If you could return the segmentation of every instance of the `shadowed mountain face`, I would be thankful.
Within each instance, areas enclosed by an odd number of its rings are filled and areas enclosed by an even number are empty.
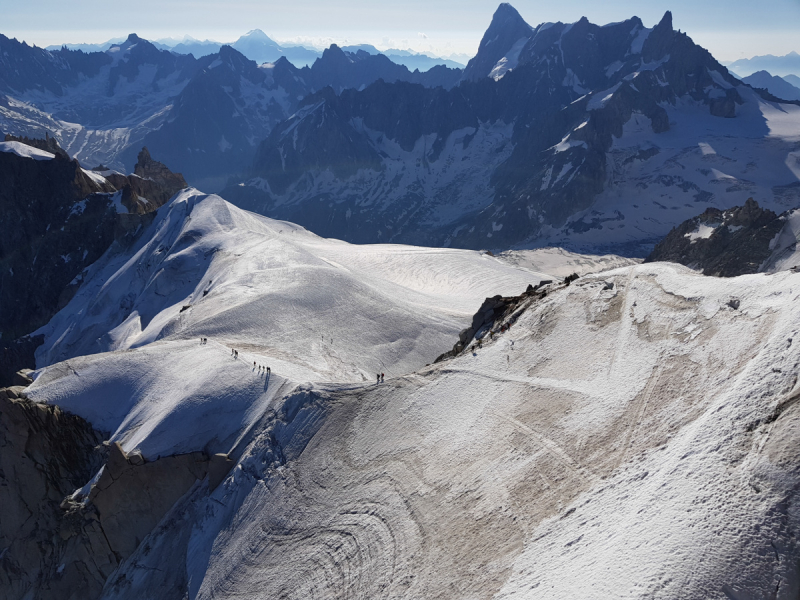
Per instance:
[[[769,93],[778,98],[785,100],[800,100],[800,89],[782,77],[774,76],[766,71],[759,71],[749,76],[743,78],[742,80],[749,85],[755,88],[766,89]]]
[[[362,243],[384,241],[473,248],[558,244],[584,251],[608,251],[643,256],[674,226],[707,207],[725,209],[756,195],[764,205],[787,208],[800,199],[791,184],[798,180],[787,162],[800,121],[797,106],[779,106],[775,97],[761,95],[731,76],[707,51],[673,28],[671,12],[650,30],[637,18],[601,27],[582,19],[574,24],[547,23],[531,28],[510,5],[501,5],[457,88],[445,89],[379,81],[364,89],[309,95],[289,119],[275,127],[259,148],[250,175],[221,193],[237,205],[268,215],[297,221],[320,234]]]
[[[765,266],[775,249],[775,240],[786,224],[786,215],[780,217],[770,210],[764,210],[751,198],[742,206],[723,211],[711,208],[700,215],[681,224],[670,232],[654,249],[644,262],[666,261],[679,263],[701,271],[705,275],[729,277],[758,272]]]
[[[153,160],[145,148],[139,155],[134,174],[128,176],[107,171],[99,172],[83,170],[77,160],[71,159],[50,140],[27,140],[32,146],[15,140],[0,143],[0,224],[5,233],[0,241],[0,341],[3,353],[0,357],[0,385],[7,384],[15,371],[23,367],[34,367],[29,342],[13,342],[48,322],[53,315],[67,304],[82,282],[87,269],[115,242],[125,247],[140,226],[150,222],[154,212],[186,184],[181,175],[173,173],[162,164]],[[51,153],[36,146],[57,150]]]
[[[229,177],[242,172],[252,161],[256,148],[277,123],[290,116],[305,96],[330,85],[338,92],[347,88],[362,88],[378,80],[415,82],[428,86],[453,87],[461,78],[461,70],[439,66],[420,73],[394,63],[382,55],[371,55],[361,50],[351,54],[333,46],[309,66],[298,70],[281,50],[262,33],[255,30],[232,46],[223,45],[201,58],[163,50],[134,34],[103,52],[86,53],[64,49],[47,51],[0,37],[0,127],[10,133],[32,137],[52,134],[66,150],[86,164],[102,164],[121,170],[130,169],[142,144],[149,147],[196,185],[212,191],[222,186]],[[257,57],[261,65],[247,58],[242,52]]]

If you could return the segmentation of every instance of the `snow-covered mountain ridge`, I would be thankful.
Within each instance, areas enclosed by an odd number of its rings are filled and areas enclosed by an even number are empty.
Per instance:
[[[293,314],[299,345],[276,329],[272,336],[286,351],[286,363],[265,350],[259,329],[231,314],[204,345],[175,333],[140,347],[68,360],[42,369],[26,393],[33,400],[58,403],[112,433],[131,457],[140,451],[146,460],[192,449],[230,453],[236,466],[215,491],[196,484],[107,579],[102,598],[133,598],[154,589],[175,590],[175,597],[363,597],[656,598],[764,595],[777,589],[787,598],[798,589],[796,491],[797,398],[796,351],[798,275],[788,272],[720,280],[701,276],[682,267],[660,263],[620,268],[580,278],[569,287],[553,283],[515,314],[509,330],[500,327],[476,350],[386,381],[298,384],[299,369],[290,364],[302,352],[313,354],[317,332],[302,312]],[[221,201],[188,193],[172,203],[171,212],[194,197],[190,219],[232,225],[229,236],[285,225],[229,211],[230,219],[220,212]],[[326,352],[333,359],[337,345],[353,348],[344,329],[366,337],[368,329],[340,323]],[[180,235],[198,239],[219,237],[198,223]],[[269,380],[252,369],[252,360],[273,365]],[[311,291],[304,285],[292,293],[299,311]],[[278,236],[301,236],[301,245],[314,242],[307,232],[286,230]],[[327,259],[352,269],[341,254]],[[174,243],[172,252],[185,254],[185,244]],[[229,345],[241,348],[238,360],[230,355]],[[318,240],[327,253],[338,244]],[[371,353],[383,350],[367,338]]]
[[[426,85],[454,85],[460,77],[460,70],[438,66],[426,72],[413,71],[382,56],[372,56],[364,52],[347,53],[334,46],[324,52],[311,66],[298,69],[285,58],[276,58],[274,63],[258,64],[248,59],[234,47],[224,45],[200,59],[162,49],[132,33],[126,40],[103,51],[87,53],[65,49],[47,51],[0,36],[0,128],[12,134],[43,137],[45,131],[56,137],[69,154],[92,167],[99,163],[124,171],[134,163],[137,152],[144,144],[164,159],[171,167],[184,173],[193,184],[218,189],[229,177],[238,173],[252,160],[256,145],[269,134],[274,125],[291,115],[300,100],[308,94],[329,85],[340,91],[343,87],[363,87],[379,79],[413,81]]]
[[[241,207],[297,222],[321,234],[362,242],[390,241],[430,245],[501,249],[549,244],[643,256],[670,228],[710,206],[721,209],[743,204],[748,196],[779,213],[797,205],[795,157],[800,131],[800,107],[755,91],[737,79],[687,35],[673,30],[670,12],[652,29],[636,18],[610,25],[546,23],[532,29],[509,5],[500,6],[476,56],[467,67],[462,83],[452,90],[423,89],[403,84],[375,84],[362,91],[347,90],[335,97],[321,93],[308,98],[291,118],[277,126],[259,149],[251,176],[221,194]]]
[[[188,188],[166,203],[132,246],[110,249],[84,276],[85,281],[70,303],[39,333],[44,336],[32,385],[0,391],[0,424],[8,428],[8,410],[23,411],[47,439],[66,439],[86,466],[104,460],[104,467],[67,496],[32,504],[36,485],[18,485],[26,494],[10,523],[36,522],[34,543],[0,527],[7,545],[0,566],[22,574],[2,589],[15,598],[39,589],[43,598],[78,592],[90,598],[187,597],[529,597],[655,598],[732,596],[792,598],[800,587],[796,533],[798,410],[797,304],[800,276],[790,271],[717,280],[667,262],[638,265],[616,257],[580,257],[556,250],[515,252],[496,257],[475,251],[387,245],[355,246],[236,208],[220,198]],[[486,297],[520,295],[479,342],[434,365],[431,360],[452,346]],[[594,265],[612,269],[564,282],[551,274]],[[22,460],[14,443],[0,449],[6,473]],[[28,466],[64,488],[63,470]],[[59,410],[78,415],[70,426]],[[109,441],[99,456],[96,438]]]
[[[291,223],[275,221],[237,209],[218,197],[188,189],[161,208],[155,221],[132,248],[109,252],[84,275],[84,284],[70,303],[41,331],[46,337],[36,356],[40,367],[83,355],[140,347],[157,341],[174,340],[193,345],[199,336],[224,335],[224,343],[235,347],[239,338],[261,360],[288,361],[282,371],[301,381],[334,381],[371,380],[376,372],[401,373],[431,362],[489,294],[515,294],[549,276],[479,252],[386,245],[363,247],[321,238]]]

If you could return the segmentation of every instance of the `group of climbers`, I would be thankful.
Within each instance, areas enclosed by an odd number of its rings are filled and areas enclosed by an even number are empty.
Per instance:
[[[256,360],[253,364],[254,366],[254,370],[256,370],[260,373],[264,373],[268,375],[272,374],[271,373],[271,368],[267,366],[257,364]]]

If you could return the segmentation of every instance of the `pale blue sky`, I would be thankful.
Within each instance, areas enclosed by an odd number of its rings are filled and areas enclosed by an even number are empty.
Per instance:
[[[296,0],[292,3],[269,0],[232,0],[225,2],[206,0],[30,0],[0,0],[0,33],[42,46],[61,42],[97,42],[134,32],[151,39],[191,35],[195,37],[229,41],[251,29],[258,28],[279,41],[293,41],[326,45],[330,43],[371,43],[381,48],[400,47],[446,54],[457,52],[473,54],[499,2],[487,0],[411,0],[388,2],[370,0]],[[549,1],[520,0],[511,3],[532,26],[545,21],[573,22],[584,15],[597,24],[619,21],[637,14],[649,27],[656,23],[667,9],[673,10],[674,24],[710,50],[719,60],[731,60],[756,54],[784,54],[792,50],[800,51],[800,0],[668,0],[635,1],[631,0],[565,0]]]

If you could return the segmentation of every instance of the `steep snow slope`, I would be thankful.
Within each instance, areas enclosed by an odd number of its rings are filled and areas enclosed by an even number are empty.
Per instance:
[[[794,598],[798,590],[797,448],[800,419],[797,352],[799,276],[789,272],[722,279],[704,277],[678,266],[659,263],[622,268],[580,279],[567,288],[551,287],[544,298],[534,294],[509,331],[485,341],[483,348],[380,384],[313,384],[292,392],[250,432],[236,468],[211,495],[200,485],[183,499],[108,582],[105,598],[133,598],[179,575],[190,598],[390,598],[713,598]],[[31,389],[35,398],[46,398],[55,385],[46,369]],[[245,390],[253,384],[232,376],[230,386]],[[210,345],[194,352],[216,352]]]
[[[157,219],[135,248],[109,253],[85,277],[85,283],[72,302],[43,329],[47,339],[37,355],[40,366],[79,355],[138,347],[161,339],[193,339],[205,334],[234,345],[246,343],[269,357],[271,349],[304,360],[309,366],[301,378],[337,380],[371,379],[375,371],[403,372],[431,361],[487,295],[519,293],[546,275],[509,265],[490,256],[475,252],[387,245],[366,247],[320,238],[291,223],[276,221],[237,209],[217,196],[208,196],[191,189],[180,193],[160,211]],[[326,359],[317,365],[313,356]],[[400,355],[405,362],[394,364]]]

